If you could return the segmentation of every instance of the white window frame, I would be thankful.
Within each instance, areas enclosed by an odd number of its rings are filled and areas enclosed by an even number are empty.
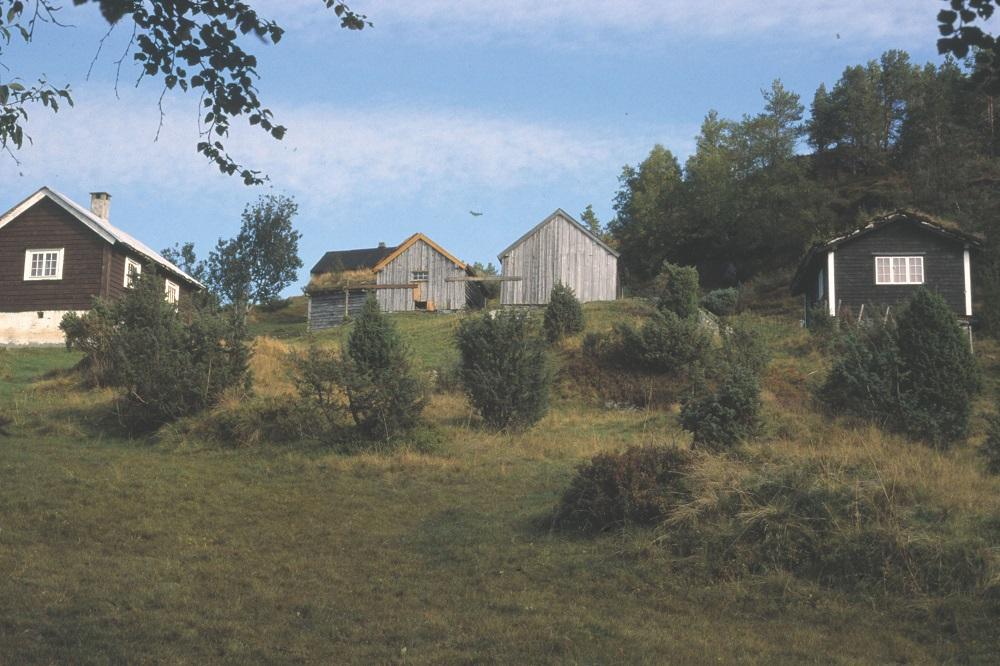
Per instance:
[[[925,269],[923,256],[885,255],[887,256],[876,256],[874,264],[875,270],[875,285],[916,285],[925,283]],[[884,264],[885,270],[881,271],[885,276],[880,275],[880,262]],[[903,272],[902,279],[898,279],[900,266]]]
[[[164,286],[165,300],[175,306],[179,305],[180,295],[180,290],[178,284],[169,280],[164,280]]]
[[[63,275],[64,253],[64,248],[43,248],[35,249],[26,249],[23,277],[24,281],[61,280]],[[56,260],[55,273],[52,275],[44,275],[46,256],[50,254],[56,254]],[[43,256],[42,263],[42,275],[32,275],[32,269],[33,257],[40,254]]]
[[[429,281],[429,271],[425,270],[419,271],[411,271],[411,282],[422,281]],[[418,277],[418,275],[422,275],[422,277]]]
[[[134,273],[137,275],[141,275],[142,271],[142,267],[141,263],[126,256],[125,263],[123,286],[127,288],[132,288],[132,273],[129,268],[134,268]]]

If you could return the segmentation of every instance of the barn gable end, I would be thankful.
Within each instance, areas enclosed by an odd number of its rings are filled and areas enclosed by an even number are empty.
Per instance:
[[[613,300],[617,297],[618,286],[617,253],[588,229],[562,210],[557,210],[502,252],[498,257],[502,266],[502,276],[506,278],[521,278],[501,282],[501,305],[542,305],[548,302],[554,284],[561,283],[572,288],[581,302]]]

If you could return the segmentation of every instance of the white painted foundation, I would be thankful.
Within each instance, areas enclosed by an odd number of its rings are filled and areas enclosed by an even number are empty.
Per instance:
[[[37,311],[10,313],[0,313],[0,346],[35,346],[64,345],[65,339],[59,325],[63,317],[68,311],[56,310],[58,311],[42,311],[40,318]],[[86,311],[75,311],[82,314]]]

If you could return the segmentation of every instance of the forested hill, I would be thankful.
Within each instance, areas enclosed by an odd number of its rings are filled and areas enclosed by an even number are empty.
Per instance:
[[[999,294],[995,263],[1000,221],[1000,147],[996,133],[995,98],[972,82],[976,61],[917,65],[902,51],[886,51],[879,60],[847,67],[833,85],[818,84],[807,114],[802,98],[776,81],[763,92],[764,110],[734,121],[709,110],[698,135],[696,151],[682,166],[668,148],[657,145],[640,165],[624,167],[614,205],[617,214],[606,230],[621,251],[626,284],[636,286],[654,276],[663,260],[700,266],[703,281],[713,286],[728,280],[746,280],[763,271],[793,266],[810,242],[853,226],[876,211],[906,206],[951,219],[965,229],[987,235],[991,249],[978,263],[978,287]]]

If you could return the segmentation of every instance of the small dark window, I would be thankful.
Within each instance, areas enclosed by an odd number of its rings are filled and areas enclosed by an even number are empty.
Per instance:
[[[415,306],[415,309],[420,310],[427,310],[427,301],[416,301],[414,302]]]
[[[37,318],[40,319],[44,319],[44,311],[37,311]]]

